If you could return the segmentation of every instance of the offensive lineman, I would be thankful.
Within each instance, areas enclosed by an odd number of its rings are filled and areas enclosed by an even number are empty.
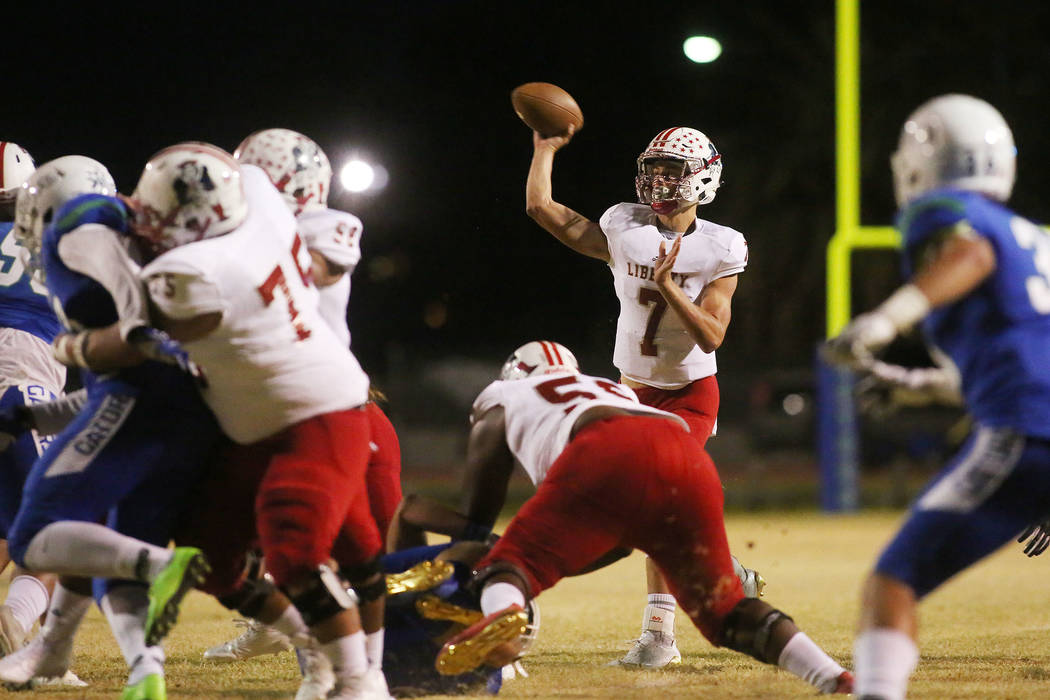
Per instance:
[[[296,232],[295,221],[264,172],[251,165],[240,166],[228,153],[207,143],[183,143],[160,151],[149,161],[130,200],[136,213],[136,233],[148,239],[159,255],[142,270],[153,302],[164,325],[208,371],[210,385],[203,393],[227,435],[261,458],[262,475],[254,511],[267,568],[335,668],[336,685],[329,698],[389,698],[381,671],[369,668],[360,619],[330,558],[333,543],[347,519],[355,523],[352,532],[360,566],[375,562],[375,578],[382,586],[377,557],[382,543],[368,508],[363,479],[368,456],[369,421],[361,406],[367,401],[368,379],[349,350],[342,345],[317,312],[317,292],[310,280],[308,252]]]
[[[967,409],[976,425],[966,444],[914,502],[909,517],[881,555],[864,585],[862,615],[854,650],[858,696],[883,700],[905,698],[909,676],[920,658],[916,644],[918,601],[953,576],[999,548],[1029,524],[1043,519],[1050,496],[1050,279],[1050,239],[1040,227],[1005,207],[1015,179],[1016,151],[1009,126],[993,106],[972,96],[953,94],[933,98],[910,115],[901,130],[898,149],[891,160],[898,211],[896,224],[904,239],[903,274],[909,281],[874,310],[857,317],[825,347],[828,358],[863,370],[871,365],[873,354],[916,323],[957,368]]]
[[[526,213],[565,246],[609,264],[620,305],[613,362],[621,373],[621,382],[634,389],[642,403],[677,414],[689,425],[691,435],[703,446],[715,429],[719,399],[714,351],[722,344],[731,316],[731,303],[739,275],[747,265],[747,245],[740,232],[697,217],[697,208],[712,201],[720,184],[722,158],[712,142],[702,132],[686,127],[666,128],[655,137],[637,159],[636,189],[639,203],[620,203],[609,208],[596,223],[552,198],[551,175],[555,153],[570,141],[574,128],[567,135],[545,138],[533,132],[534,153],[526,184]],[[674,637],[675,602],[651,561],[646,560],[648,595],[640,637],[619,663],[655,668],[682,661]]]
[[[790,671],[825,693],[850,693],[853,677],[825,653],[784,614],[759,599],[745,597],[731,560],[723,522],[721,485],[713,463],[689,432],[682,417],[640,404],[630,388],[604,379],[580,374],[573,353],[557,343],[536,340],[517,349],[505,363],[499,377],[475,399],[467,461],[471,471],[508,475],[517,461],[538,485],[536,493],[522,506],[492,550],[476,566],[474,580],[486,618],[447,642],[435,663],[442,673],[461,673],[485,662],[498,666],[516,657],[525,603],[563,578],[636,548],[645,551],[663,571],[676,598],[706,639]],[[675,538],[667,538],[663,525],[670,519],[679,527]]]

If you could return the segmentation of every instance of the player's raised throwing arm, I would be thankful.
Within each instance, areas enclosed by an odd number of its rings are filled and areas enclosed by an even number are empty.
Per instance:
[[[537,132],[533,133],[534,153],[526,183],[526,212],[530,217],[564,244],[582,254],[608,262],[610,258],[606,237],[598,225],[572,209],[553,200],[551,177],[555,153],[570,140],[575,130],[571,125],[567,135],[544,138]]]

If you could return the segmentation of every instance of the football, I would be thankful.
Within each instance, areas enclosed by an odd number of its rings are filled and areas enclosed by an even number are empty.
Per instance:
[[[571,95],[558,86],[543,82],[531,82],[519,86],[512,91],[511,100],[514,110],[526,125],[546,137],[567,133],[570,124],[574,124],[577,131],[582,128],[584,120],[581,110]]]

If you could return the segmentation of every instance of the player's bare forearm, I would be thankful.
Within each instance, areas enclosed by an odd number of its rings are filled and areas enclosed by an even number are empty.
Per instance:
[[[689,299],[681,288],[671,278],[659,282],[659,288],[671,309],[678,317],[687,331],[703,352],[712,352],[722,345],[731,317],[731,300],[737,284],[736,275],[716,280],[707,286],[696,301]]]
[[[146,357],[121,337],[119,322],[105,328],[88,331],[77,335],[63,334],[55,339],[56,357],[65,364],[72,364],[66,359],[74,359],[73,365],[85,367],[96,372],[106,372],[137,365],[145,361]],[[73,350],[73,346],[80,344],[79,353],[82,357],[77,357],[78,353]]]
[[[448,536],[454,539],[462,538],[469,525],[468,519],[448,506],[428,498],[414,494],[409,494],[402,500],[392,520],[387,540],[387,551],[394,551],[416,546],[422,546],[427,543],[425,533],[430,532]]]
[[[977,287],[995,271],[996,259],[994,249],[987,239],[976,236],[970,237],[954,236],[946,241],[936,256],[915,275],[912,282],[924,294],[931,307],[938,307],[952,302],[964,296]]]
[[[472,428],[468,444],[466,472],[463,485],[463,510],[470,521],[479,525],[491,527],[497,519],[505,501],[508,484],[514,465],[514,458],[507,446],[506,439],[503,407],[495,407],[476,419]]]
[[[555,150],[545,147],[537,147],[530,168],[526,186],[526,214],[565,245],[582,254],[608,262],[609,254],[607,241],[600,227],[594,222],[568,207],[552,199],[551,174]]]

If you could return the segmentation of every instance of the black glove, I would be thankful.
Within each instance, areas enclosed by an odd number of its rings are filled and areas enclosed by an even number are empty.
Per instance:
[[[1027,539],[1029,540],[1025,546],[1024,553],[1029,557],[1037,556],[1043,553],[1050,545],[1050,518],[1038,523],[1030,525],[1018,536],[1017,542],[1022,543]]]

